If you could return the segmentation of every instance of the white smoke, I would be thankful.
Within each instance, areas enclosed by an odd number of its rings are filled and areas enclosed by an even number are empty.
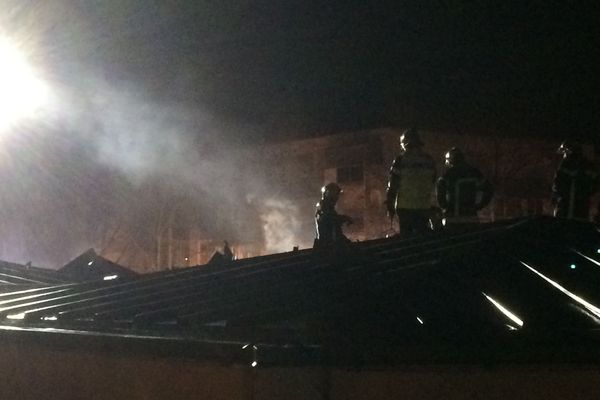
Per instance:
[[[298,207],[289,200],[273,199],[267,199],[264,204],[261,214],[265,240],[265,250],[269,253],[291,251],[295,246],[304,247],[308,245],[300,240],[302,223],[300,219]]]
[[[126,236],[132,240],[118,249],[136,249],[155,242],[151,226],[163,213],[165,220],[179,213],[185,228],[203,229],[208,237],[251,243],[264,242],[266,252],[290,251],[295,246],[310,245],[299,240],[302,223],[308,216],[301,216],[297,206],[282,197],[271,199],[264,193],[278,193],[283,189],[262,172],[270,170],[259,165],[265,161],[245,159],[242,151],[257,128],[219,119],[198,104],[173,102],[148,88],[144,79],[134,82],[120,75],[103,53],[114,44],[109,38],[98,38],[81,8],[64,7],[49,13],[54,6],[40,1],[36,11],[27,14],[40,37],[37,61],[46,68],[53,101],[49,114],[37,121],[40,126],[2,145],[15,161],[12,170],[0,171],[13,182],[10,193],[0,196],[0,209],[8,216],[0,226],[0,257],[20,262],[32,261],[41,266],[59,266],[91,246],[101,250],[103,242],[114,243]],[[243,200],[249,192],[256,196],[252,204],[244,204]],[[125,233],[118,237],[111,231],[118,228]],[[14,10],[28,11],[13,1]],[[133,231],[126,233],[126,225]]]

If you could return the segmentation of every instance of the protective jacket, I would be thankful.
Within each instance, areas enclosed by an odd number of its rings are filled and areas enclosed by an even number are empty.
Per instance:
[[[554,215],[558,217],[589,219],[590,199],[597,189],[598,181],[598,174],[591,163],[585,159],[581,154],[574,153],[564,158],[560,163],[555,175],[552,188],[553,200],[555,206]]]
[[[419,147],[409,149],[395,159],[392,165],[390,172],[386,196],[388,209],[390,211],[403,209],[406,210],[422,210],[429,209],[431,204],[431,197],[436,174],[435,161]]]
[[[438,204],[443,211],[445,217],[477,217],[477,211],[488,205],[492,198],[493,194],[493,189],[491,183],[483,177],[482,173],[476,168],[470,165],[465,162],[461,162],[448,168],[438,180],[436,184],[436,197]]]

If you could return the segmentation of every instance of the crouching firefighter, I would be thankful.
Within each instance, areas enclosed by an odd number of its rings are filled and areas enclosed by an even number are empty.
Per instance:
[[[329,183],[321,189],[322,195],[321,200],[317,203],[317,207],[315,216],[316,230],[316,236],[314,248],[321,248],[334,245],[344,245],[350,243],[350,240],[342,233],[342,224],[351,224],[353,221],[351,217],[337,213],[335,209],[336,204],[343,190],[335,183]]]

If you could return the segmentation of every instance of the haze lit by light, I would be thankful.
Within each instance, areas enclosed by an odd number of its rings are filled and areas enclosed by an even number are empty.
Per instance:
[[[253,124],[219,113],[191,95],[174,96],[169,87],[185,87],[196,93],[212,83],[213,75],[201,68],[182,69],[183,57],[163,66],[161,43],[142,39],[154,35],[154,15],[146,14],[147,6],[136,1],[129,6],[93,6],[83,2],[75,8],[70,0],[43,1],[7,0],[0,5],[0,179],[8,189],[0,195],[0,260],[57,268],[90,248],[96,249],[106,257],[129,267],[147,271],[160,266],[154,254],[157,240],[163,240],[171,229],[202,233],[202,240],[229,240],[233,247],[244,248],[243,254],[289,251],[295,246],[308,247],[312,242],[311,216],[304,216],[293,195],[288,195],[284,177],[269,177],[270,159],[250,155],[243,138],[261,129]],[[206,60],[217,63],[209,53],[203,55]]]

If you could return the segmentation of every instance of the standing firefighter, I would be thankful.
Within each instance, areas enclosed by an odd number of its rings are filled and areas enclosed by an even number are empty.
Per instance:
[[[590,199],[597,189],[598,175],[594,169],[592,164],[583,156],[581,147],[579,144],[566,140],[560,146],[557,152],[563,156],[555,175],[552,188],[552,198],[554,206],[554,216],[557,217],[583,219],[589,219],[590,203]]]
[[[467,163],[464,155],[459,148],[454,147],[447,152],[445,156],[445,163],[446,169],[436,184],[436,196],[439,207],[443,210],[443,213],[446,223],[475,223],[479,222],[476,212],[488,205],[492,198],[493,194],[493,189],[491,183],[483,177],[482,173],[476,168]]]
[[[343,190],[335,183],[330,183],[321,188],[322,198],[317,204],[317,208],[315,216],[316,228],[316,238],[314,247],[322,247],[335,244],[344,244],[349,242],[342,230],[343,223],[351,224],[353,220],[349,216],[338,214],[335,208],[336,204]]]
[[[389,217],[393,219],[394,215],[398,215],[401,233],[406,234],[422,233],[429,230],[429,219],[431,199],[436,173],[434,160],[425,152],[417,130],[413,128],[404,132],[400,139],[402,152],[393,162],[390,172],[386,195],[386,205]]]

